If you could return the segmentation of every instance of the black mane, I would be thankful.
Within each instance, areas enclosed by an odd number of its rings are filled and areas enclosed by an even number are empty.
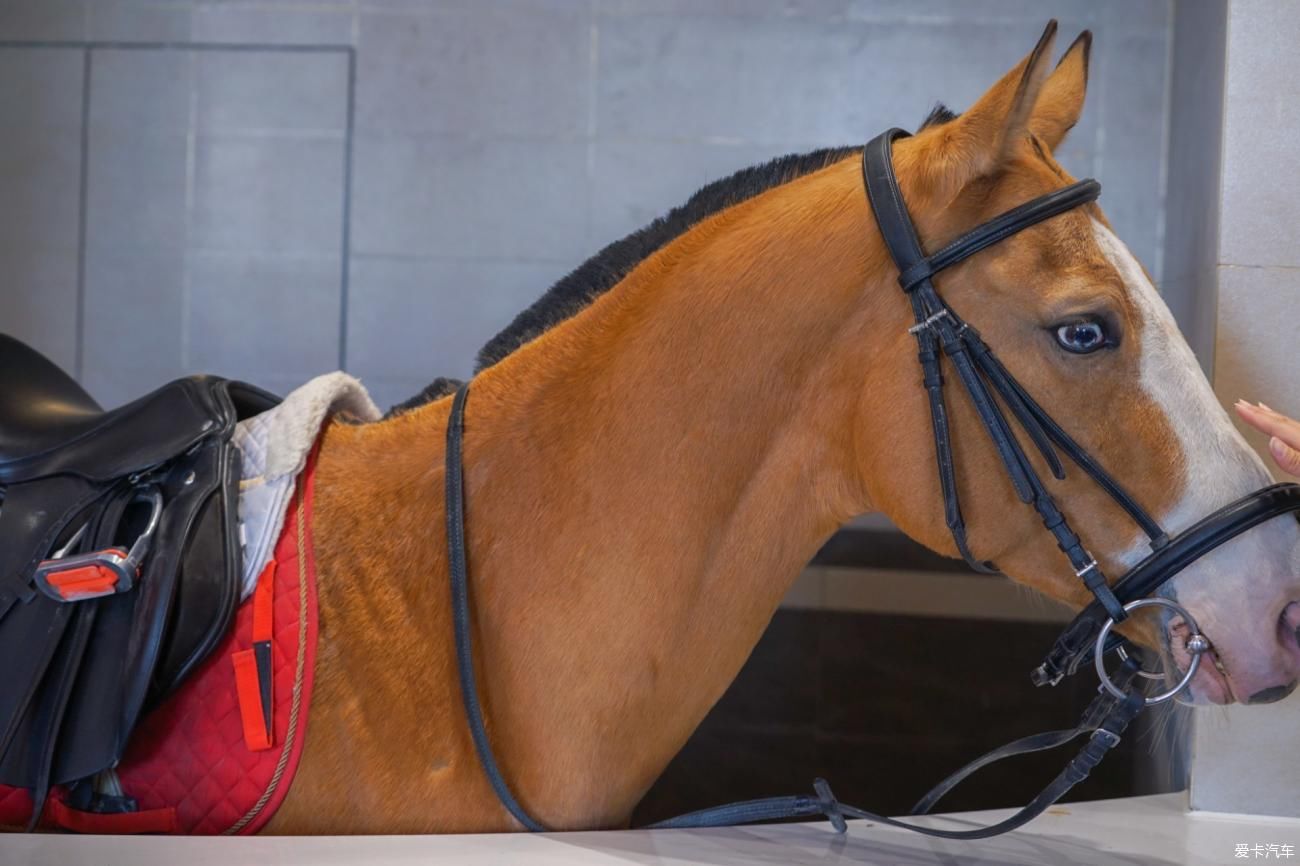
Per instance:
[[[945,124],[956,119],[959,115],[951,110],[941,102],[937,102],[920,126],[920,130]]]
[[[861,148],[827,148],[804,154],[783,156],[761,165],[744,169],[726,178],[710,183],[695,193],[686,203],[619,241],[610,244],[557,283],[484,346],[477,358],[476,372],[492,366],[526,343],[578,313],[620,282],[641,262],[706,218],[775,187],[816,171],[858,152]]]
[[[572,317],[623,280],[640,263],[708,217],[751,198],[861,152],[861,147],[824,148],[805,154],[791,154],[740,171],[704,186],[682,205],[622,239],[612,243],[555,284],[480,350],[475,365],[476,373],[499,362],[526,343]],[[439,378],[416,395],[388,411],[390,416],[451,394],[460,382]],[[921,129],[949,122],[959,116],[938,102],[921,125]]]

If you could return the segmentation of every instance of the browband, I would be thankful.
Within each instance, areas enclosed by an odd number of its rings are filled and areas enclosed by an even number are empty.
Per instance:
[[[905,291],[910,292],[923,281],[943,270],[1015,234],[1023,229],[1097,199],[1101,190],[1100,183],[1093,179],[1084,179],[1011,209],[959,237],[932,255],[916,263],[900,274],[899,282]]]
[[[945,269],[1035,224],[1097,199],[1101,191],[1101,184],[1094,179],[1084,179],[1017,206],[977,226],[928,257],[923,253],[911,219],[904,211],[896,214],[897,219],[878,220],[888,248],[900,272],[898,280],[904,291],[911,293],[923,282]],[[892,140],[911,136],[906,131],[895,128],[871,141],[866,148],[877,147],[884,158],[871,159],[864,151],[863,171],[867,189],[888,187],[893,206],[906,210],[892,168]]]

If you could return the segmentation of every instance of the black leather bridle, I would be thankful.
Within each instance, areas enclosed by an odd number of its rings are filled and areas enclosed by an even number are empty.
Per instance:
[[[1034,199],[976,227],[932,255],[924,254],[897,182],[892,163],[892,142],[909,134],[894,128],[867,143],[863,155],[863,182],[882,237],[900,273],[899,282],[912,307],[923,383],[928,393],[946,523],[963,558],[979,572],[998,573],[995,566],[972,555],[960,505],[941,365],[945,356],[968,395],[1007,472],[1019,498],[1035,510],[1094,600],[1067,626],[1031,679],[1037,685],[1054,685],[1092,660],[1102,683],[1077,727],[1023,738],[984,755],[935,786],[915,807],[912,814],[925,814],[957,784],[982,767],[1008,756],[1047,750],[1086,735],[1082,749],[1032,802],[1001,823],[973,829],[948,830],[905,823],[837,801],[824,780],[816,780],[813,794],[746,801],[690,813],[651,826],[658,828],[707,827],[824,814],[839,833],[846,829],[845,818],[861,818],[934,836],[958,839],[986,838],[1017,828],[1043,812],[1089,774],[1145,706],[1171,698],[1186,686],[1209,645],[1190,614],[1171,600],[1152,596],[1170,579],[1200,557],[1269,519],[1300,510],[1300,485],[1284,483],[1263,488],[1220,509],[1172,538],[1092,456],[1068,435],[1005,368],[973,328],[946,304],[932,283],[935,274],[1031,226],[1097,199],[1101,189],[1097,180],[1083,180]],[[455,394],[447,428],[445,490],[453,621],[462,698],[477,756],[502,805],[529,831],[545,830],[517,801],[499,770],[484,724],[472,658],[462,454],[467,382]],[[1058,480],[1066,476],[1058,450],[1094,480],[1147,535],[1153,552],[1112,585],[1054,501],[1015,434],[1003,407],[1013,416]],[[1173,609],[1188,621],[1191,663],[1175,687],[1151,698],[1140,687],[1140,668],[1112,627],[1128,618],[1130,610],[1153,605]],[[1101,663],[1112,650],[1122,657],[1116,673],[1108,674]]]
[[[1024,229],[1099,198],[1100,183],[1085,179],[1020,205],[971,230],[932,255],[923,252],[893,171],[892,142],[909,134],[893,128],[865,145],[862,171],[869,201],[886,246],[900,272],[899,283],[911,303],[916,324],[912,327],[929,402],[946,521],[962,558],[978,572],[997,573],[996,567],[975,557],[970,551],[958,493],[940,357],[946,357],[966,391],[1005,468],[1021,501],[1032,505],[1094,600],[1071,622],[1032,677],[1036,685],[1055,684],[1093,657],[1093,643],[1108,619],[1117,624],[1128,618],[1126,607],[1150,595],[1190,563],[1251,528],[1281,514],[1300,510],[1300,484],[1277,484],[1258,490],[1218,510],[1173,539],[1085,449],[1072,439],[1005,368],[973,328],[952,310],[936,291],[933,275]],[[1058,449],[1095,481],[1130,517],[1149,539],[1151,553],[1113,586],[1061,512],[1013,432],[1002,406],[1009,410],[1058,480],[1066,477]],[[1108,641],[1107,651],[1120,648],[1123,640],[1117,634]],[[1195,633],[1195,620],[1181,612]]]

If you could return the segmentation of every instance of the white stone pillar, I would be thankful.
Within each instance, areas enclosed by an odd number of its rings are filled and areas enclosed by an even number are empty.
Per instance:
[[[1300,4],[1291,0],[1234,0],[1227,6],[1227,32],[1223,87],[1222,177],[1217,224],[1217,303],[1202,295],[1214,319],[1214,385],[1225,406],[1240,397],[1262,401],[1283,412],[1300,417]],[[1194,809],[1300,817],[1300,769],[1295,760],[1300,747],[1300,697],[1299,693],[1277,705],[1196,711],[1191,758],[1191,804]],[[1201,0],[1179,0],[1175,14],[1203,15]],[[1250,433],[1251,443],[1263,449],[1263,438]],[[1181,180],[1171,171],[1170,192]],[[1176,116],[1181,108],[1176,94],[1172,106]],[[1179,135],[1177,122],[1171,125],[1171,136]]]

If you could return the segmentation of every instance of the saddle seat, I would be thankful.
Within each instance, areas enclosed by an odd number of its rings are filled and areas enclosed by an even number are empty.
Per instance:
[[[79,384],[46,357],[16,339],[0,334],[0,369],[7,373],[0,383],[0,484],[16,483],[64,473],[104,482],[155,465],[189,448],[213,429],[220,414],[212,393],[211,377],[191,377],[174,381],[141,398],[111,411],[105,411]],[[258,395],[241,393],[247,386],[236,386],[235,398],[247,397],[256,404]]]
[[[140,714],[172,691],[208,655],[226,633],[238,601],[241,560],[238,513],[240,453],[231,440],[236,422],[275,406],[279,399],[250,385],[207,375],[179,379],[119,408],[107,412],[59,366],[16,339],[0,334],[0,559],[0,652],[7,669],[0,681],[0,784],[30,788],[39,811],[51,783],[79,789],[81,808],[128,809],[129,804],[100,802],[87,779],[117,763]],[[142,537],[140,562],[129,561],[97,596],[55,590],[49,575],[72,575],[88,557],[96,578],[106,574],[96,557],[135,548]]]

